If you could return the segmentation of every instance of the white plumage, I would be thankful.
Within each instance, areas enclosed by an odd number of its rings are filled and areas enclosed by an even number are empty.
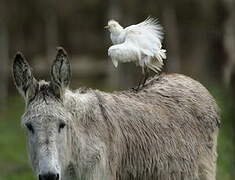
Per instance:
[[[135,64],[142,67],[143,74],[146,67],[152,70],[156,73],[160,71],[163,65],[163,60],[166,59],[166,50],[162,48],[161,42],[163,38],[162,26],[158,23],[156,19],[152,18],[147,18],[146,20],[138,24],[129,26],[130,27],[123,28],[117,21],[111,20],[108,22],[108,26],[106,26],[110,32],[110,37],[114,45],[108,49],[108,54],[111,58],[114,65],[116,67],[118,66],[118,62],[135,62]]]

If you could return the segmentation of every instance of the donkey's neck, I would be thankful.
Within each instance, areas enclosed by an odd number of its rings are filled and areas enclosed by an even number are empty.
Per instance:
[[[82,157],[80,152],[87,152],[86,148],[87,149],[85,142],[89,141],[89,137],[88,139],[87,134],[85,131],[85,127],[89,127],[91,124],[91,122],[89,118],[87,118],[87,115],[91,114],[92,109],[93,111],[94,105],[94,97],[91,91],[87,92],[83,89],[78,89],[77,91],[73,92],[69,90],[65,91],[64,103],[65,107],[71,115],[70,121],[68,122],[67,141],[68,147],[70,151],[70,153],[68,157],[69,161],[69,165],[66,168],[66,174],[70,174],[72,176],[80,177],[82,172],[85,167],[82,163],[80,163],[85,161],[84,157],[83,156]],[[76,170],[72,172],[71,169],[72,169]]]

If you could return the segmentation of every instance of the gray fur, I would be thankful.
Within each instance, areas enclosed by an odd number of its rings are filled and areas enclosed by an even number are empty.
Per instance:
[[[138,92],[126,91],[110,93],[89,89],[79,89],[73,92],[67,88],[70,76],[69,63],[64,66],[67,77],[61,78],[57,70],[54,75],[54,82],[58,82],[56,86],[62,89],[59,97],[52,82],[38,81],[34,97],[29,103],[26,97],[26,109],[21,121],[23,126],[30,122],[34,129],[34,134],[28,130],[29,153],[32,165],[37,175],[46,171],[58,172],[62,180],[70,179],[87,180],[199,180],[215,180],[217,155],[216,148],[219,122],[219,115],[218,108],[214,99],[204,87],[196,81],[183,75],[175,74],[162,75],[151,79],[147,82],[147,86]],[[62,121],[67,125],[59,132],[59,125]],[[13,70],[14,76],[21,74],[19,68]],[[16,82],[17,87],[21,92],[21,86]]]

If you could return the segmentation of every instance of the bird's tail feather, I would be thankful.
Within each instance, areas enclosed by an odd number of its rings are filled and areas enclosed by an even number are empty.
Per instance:
[[[165,49],[161,49],[159,50],[159,54],[161,58],[162,59],[166,59],[166,50]]]
[[[152,62],[147,64],[147,67],[154,71],[154,72],[159,73],[157,72],[161,71],[161,69],[163,65],[163,63],[161,63],[158,61],[154,61],[155,63]]]
[[[166,51],[165,49],[161,49],[153,58],[148,59],[147,63],[146,61],[146,66],[150,68],[152,70],[157,73],[160,71],[161,71],[162,66],[164,65],[163,60],[166,59]]]

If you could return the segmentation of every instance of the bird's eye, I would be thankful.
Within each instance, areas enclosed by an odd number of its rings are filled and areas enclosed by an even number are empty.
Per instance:
[[[34,134],[34,129],[31,123],[27,123],[26,126],[29,131],[33,134]]]
[[[62,123],[59,124],[59,134],[60,132],[63,128],[64,128],[66,124],[62,122]]]

